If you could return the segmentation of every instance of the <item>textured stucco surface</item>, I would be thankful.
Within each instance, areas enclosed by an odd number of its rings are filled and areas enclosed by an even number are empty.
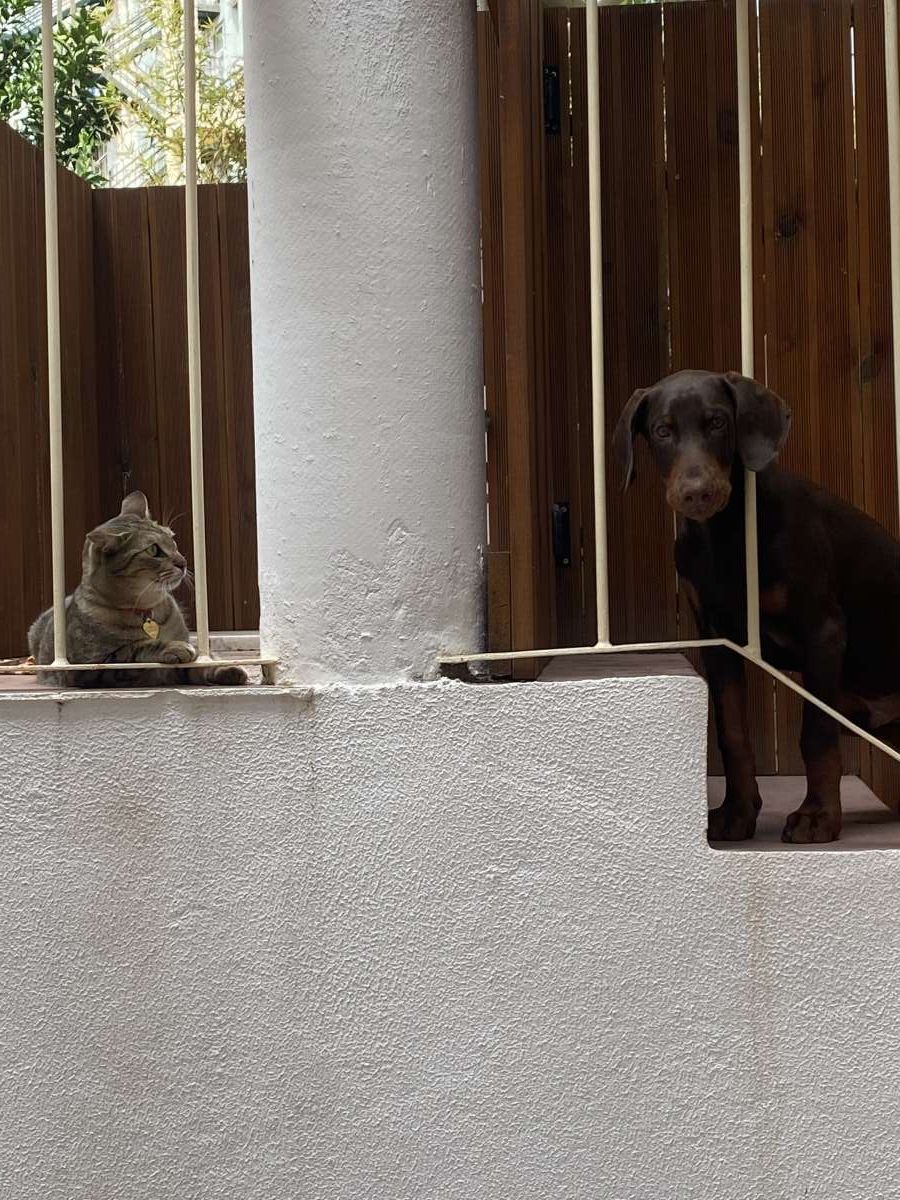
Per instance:
[[[705,689],[695,677],[492,687],[436,684],[300,693],[1,700],[3,770],[0,774],[0,1195],[12,1200],[530,1200],[737,1200],[800,1197],[865,1200],[897,1196],[895,1133],[900,1115],[900,953],[894,909],[896,854],[722,855],[705,846]]]
[[[478,649],[481,626],[481,544],[485,537],[484,428],[482,380],[474,5],[434,0],[416,4],[370,0],[331,4],[268,0],[247,6],[245,22],[260,588],[263,636],[281,657],[284,677],[294,682],[395,680],[433,675],[438,651]]]

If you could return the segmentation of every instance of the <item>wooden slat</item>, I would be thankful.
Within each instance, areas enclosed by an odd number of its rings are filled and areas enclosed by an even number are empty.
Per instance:
[[[740,265],[739,261],[737,104],[734,9],[713,0],[700,0],[696,3],[665,5],[669,261],[671,297],[672,369],[701,368],[716,371],[740,369]]]
[[[85,532],[97,523],[96,408],[94,378],[94,336],[92,244],[83,237],[83,181],[60,167],[57,174],[59,221],[60,339],[62,388],[63,473],[65,506],[66,588],[69,592],[77,585],[82,573],[82,549]]]
[[[481,199],[482,313],[486,437],[487,527],[488,531],[486,613],[487,647],[493,652],[512,646],[511,610],[509,496],[502,207],[502,171],[500,149],[499,56],[495,13],[478,12],[476,19],[479,105],[479,148]],[[498,663],[492,669],[493,674],[506,677],[512,673],[511,663]]]
[[[209,576],[209,619],[213,629],[234,629],[234,608],[232,585],[232,553],[229,455],[228,450],[228,414],[225,400],[221,270],[219,254],[218,206],[215,186],[198,189],[201,348],[202,366],[204,479],[206,502],[207,561]]]
[[[158,504],[160,479],[149,226],[147,190],[140,189],[95,193],[95,268],[97,287],[98,356],[101,362],[100,416],[106,451],[101,493],[106,517],[118,511],[123,496],[135,488],[145,492],[153,510]]]
[[[669,4],[664,8],[665,30],[669,270],[672,337],[672,370],[695,368],[720,371],[741,369],[738,130],[734,7],[709,0],[688,4]],[[776,770],[774,690],[766,675],[748,669],[749,713],[759,773],[772,773]],[[698,636],[689,603],[679,594],[679,636],[688,639]],[[710,738],[710,772],[719,774],[721,767],[715,739]],[[761,255],[754,262],[755,290],[760,293],[764,276]],[[700,654],[691,654],[692,661],[699,665]],[[751,45],[755,40],[755,23],[751,28]]]
[[[538,455],[542,331],[536,318],[541,275],[540,252],[535,235],[540,211],[540,196],[535,194],[539,172],[540,145],[534,134],[540,111],[540,90],[535,91],[535,80],[540,78],[540,23],[536,0],[498,0],[500,107],[499,138],[503,203],[502,207],[505,362],[509,504],[511,623],[514,648],[532,648],[549,635],[548,613],[545,606],[546,573],[542,569],[542,468]],[[532,663],[516,663],[514,675],[532,678],[536,670]]]
[[[99,425],[96,319],[96,293],[94,269],[93,190],[79,178],[75,191],[77,202],[77,228],[74,235],[77,239],[80,267],[75,302],[78,307],[77,322],[73,322],[81,350],[81,414],[83,451],[85,464],[84,529],[72,529],[70,535],[79,552],[75,577],[80,577],[81,564],[80,557],[84,534],[104,519],[100,489],[100,467],[101,433]]]
[[[186,326],[184,192],[179,187],[161,187],[148,192],[148,214],[152,296],[155,378],[155,417],[158,429],[160,472],[159,491],[153,502],[153,513],[173,528],[181,551],[190,563],[194,562],[192,527]],[[185,587],[177,594],[193,629],[195,620],[193,594]]]
[[[899,534],[895,444],[890,270],[885,235],[889,221],[883,6],[880,0],[857,0],[854,6],[856,70],[856,116],[859,246],[860,352],[859,370],[863,436],[861,472],[864,486],[864,506],[870,515],[882,523],[895,537]],[[900,810],[900,768],[891,759],[862,747],[860,774],[882,800],[896,810]]]
[[[21,187],[20,156],[17,140],[7,126],[0,122],[0,262],[8,264],[6,277],[0,284],[0,442],[3,448],[4,467],[0,475],[0,540],[4,561],[0,577],[0,656],[9,657],[22,653],[28,620],[38,614],[25,611],[24,574],[27,569],[39,575],[40,552],[36,542],[29,546],[28,563],[25,554],[25,512],[33,507],[24,505],[22,468],[23,432],[28,439],[31,431],[22,429],[21,397],[31,395],[30,374],[24,352],[21,323],[31,317],[30,310],[20,311],[17,302],[21,284],[21,267],[17,270],[16,248],[22,235],[23,211],[32,216],[33,188],[29,193]]]
[[[226,415],[231,544],[233,619],[235,629],[256,630],[259,624],[259,606],[256,525],[255,450],[253,408],[253,378],[248,215],[246,186],[221,184],[216,190],[218,210],[219,248],[224,366],[223,378]]]
[[[659,301],[664,294],[662,228],[665,208],[662,148],[663,101],[661,15],[657,5],[637,8],[601,8],[599,18],[601,160],[606,408],[611,631],[614,642],[675,637],[676,617],[672,519],[662,499],[659,480],[641,444],[636,447],[637,481],[626,496],[621,493],[621,467],[611,451],[612,432],[632,390],[653,382],[667,371],[665,316]],[[577,186],[586,200],[576,215],[586,221],[587,127],[583,13],[573,12],[573,147]],[[586,416],[590,394],[589,348],[581,348],[582,414]],[[592,565],[585,578],[593,580],[593,540],[584,547]],[[589,446],[590,424],[584,421],[579,432],[583,443]],[[578,245],[588,247],[587,232],[584,227]],[[586,253],[581,270],[588,270]]]
[[[507,439],[510,530],[510,607],[513,649],[534,647],[537,638],[534,579],[536,560],[533,532],[535,517],[535,473],[533,439],[534,385],[530,304],[532,265],[531,147],[529,113],[530,90],[526,85],[530,41],[526,8],[517,0],[498,0],[500,105],[499,110],[499,137],[503,199],[502,209],[505,371],[507,395]]]
[[[252,405],[252,361],[250,353],[249,272],[245,188],[224,189],[227,199],[214,187],[201,187],[199,194],[200,211],[201,347],[203,380],[204,454],[207,524],[207,557],[211,623],[218,628],[255,628],[258,622],[258,596],[256,580],[255,493]],[[160,450],[159,514],[172,519],[181,550],[193,562],[184,276],[184,194],[180,188],[159,188],[148,193],[156,387],[156,417]],[[193,620],[193,600],[187,591],[179,597]]]
[[[530,68],[526,81],[531,184],[530,201],[532,272],[529,314],[533,360],[533,453],[535,476],[535,509],[532,530],[535,558],[534,588],[535,598],[535,636],[539,645],[550,645],[555,634],[555,599],[551,512],[552,507],[551,458],[547,451],[551,443],[552,419],[546,377],[548,323],[547,318],[547,246],[543,233],[546,223],[546,165],[543,106],[543,0],[519,0],[526,14]],[[531,678],[540,673],[540,664],[514,664],[514,671]]]
[[[488,550],[486,556],[488,643],[501,647],[509,646],[511,639],[511,629],[509,603],[510,590],[509,577],[509,552]],[[511,673],[511,663],[501,664],[498,671],[492,668],[493,673],[500,675],[507,675]]]
[[[765,0],[761,7],[761,54],[763,89],[763,140],[766,277],[767,380],[791,405],[794,415],[792,431],[783,455],[784,464],[848,499],[863,500],[863,486],[856,462],[863,460],[858,374],[859,350],[853,126],[850,49],[851,0],[822,5],[805,0]],[[778,691],[778,768],[789,775],[803,770],[799,749],[800,704],[795,695]],[[844,739],[845,770],[857,771],[859,763],[857,743]]]
[[[25,403],[30,405],[30,413],[24,416],[22,448],[27,460],[23,465],[23,483],[32,485],[30,500],[34,507],[41,548],[39,574],[34,581],[25,576],[27,610],[39,612],[52,601],[52,581],[48,415],[47,322],[44,239],[43,159],[27,144],[20,140],[20,177],[33,202],[22,226],[22,262],[29,275],[17,297],[17,304],[31,315],[22,332],[30,377]],[[31,589],[32,595],[30,604],[27,599]]]
[[[567,564],[553,560],[552,635],[554,645],[585,645],[589,636],[585,627],[582,545],[582,493],[578,398],[578,361],[576,343],[576,264],[573,219],[574,186],[569,106],[570,78],[568,9],[554,8],[544,12],[544,64],[558,73],[560,96],[560,128],[555,132],[545,132],[544,145],[546,172],[544,238],[546,254],[545,291],[546,320],[545,383],[549,502],[567,508],[572,549]]]
[[[117,192],[103,189],[96,192],[92,199],[94,258],[98,422],[102,437],[98,480],[102,518],[107,519],[115,512],[124,492],[123,466],[126,460],[124,420],[119,401],[122,390],[120,378],[120,339],[114,299],[116,293],[115,282],[114,227]]]

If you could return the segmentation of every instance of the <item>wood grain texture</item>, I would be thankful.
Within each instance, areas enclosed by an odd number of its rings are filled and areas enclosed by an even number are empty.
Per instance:
[[[671,313],[672,345],[671,370],[698,368],[716,371],[741,370],[739,204],[739,181],[735,25],[734,8],[709,0],[688,4],[669,4],[664,7],[665,35],[669,294]],[[758,773],[769,774],[776,770],[775,696],[772,682],[765,674],[748,667],[749,715]],[[689,639],[698,636],[693,614],[684,594],[679,592],[678,637]],[[762,291],[765,266],[759,254],[754,260],[754,295]],[[722,772],[716,741],[710,738],[710,772]],[[755,40],[755,19],[751,26],[751,45]],[[691,660],[699,666],[699,653],[691,653]]]
[[[231,552],[231,579],[233,599],[233,621],[236,629],[257,630],[259,622],[255,473],[256,466],[254,434],[249,235],[246,187],[239,185],[221,185],[216,188],[218,207],[219,250],[224,364],[223,379],[228,461],[228,498],[230,506]]]
[[[78,582],[85,531],[117,512],[124,494],[137,487],[147,492],[154,515],[173,519],[182,549],[191,557],[191,528],[185,314],[184,197],[180,189],[96,191],[67,171],[58,170],[66,578],[69,590]],[[44,281],[43,170],[41,153],[0,123],[0,294],[0,436],[7,448],[7,468],[0,482],[0,536],[7,566],[0,583],[0,657],[23,654],[28,623],[51,601],[46,301]],[[203,362],[210,613],[214,629],[256,629],[258,608],[248,235],[245,186],[201,188],[201,325]]]
[[[763,203],[766,275],[766,378],[770,386],[787,400],[794,414],[791,434],[782,457],[785,466],[855,503],[865,503],[862,475],[862,417],[859,390],[859,331],[857,234],[850,48],[851,4],[843,0],[825,6],[806,0],[765,0],[760,9],[760,60],[762,65],[764,198]],[[778,690],[778,769],[789,774],[803,771],[798,740],[802,705],[795,695]],[[853,773],[860,768],[857,742],[844,739],[845,770]]]
[[[861,401],[862,445],[861,472],[866,510],[896,537],[899,531],[896,462],[890,269],[886,240],[889,217],[883,6],[875,0],[857,0],[853,9],[856,63],[856,135],[858,190],[860,344],[859,383]],[[860,746],[860,774],[882,800],[896,810],[900,810],[900,766],[867,746]]]
[[[500,87],[498,33],[496,14],[479,12],[476,17],[479,102],[479,153],[481,201],[482,310],[485,414],[486,486],[488,546],[486,557],[486,615],[487,647],[492,652],[512,647],[510,560],[509,470],[506,386],[505,283],[503,264],[502,173],[500,138]],[[499,678],[512,675],[512,663],[496,663],[491,672]]]
[[[672,516],[662,501],[659,480],[640,441],[636,447],[637,479],[627,494],[622,492],[622,466],[613,453],[612,436],[622,410],[634,388],[649,385],[668,371],[667,314],[659,305],[665,288],[665,184],[662,155],[663,119],[663,74],[660,8],[649,6],[635,9],[605,8],[600,11],[600,62],[601,166],[607,469],[607,505],[609,536],[611,634],[615,642],[675,637],[677,624]],[[580,157],[586,168],[586,145]],[[586,135],[586,117],[580,129]]]
[[[546,179],[543,234],[546,251],[545,296],[545,371],[549,504],[566,509],[570,532],[570,554],[553,558],[552,627],[556,645],[585,645],[584,592],[584,562],[582,550],[584,483],[581,477],[582,463],[579,422],[579,390],[576,311],[577,307],[576,282],[578,271],[574,224],[574,173],[570,103],[569,10],[557,7],[544,12],[544,68],[556,72],[559,83],[559,129],[544,133]]]
[[[543,405],[543,247],[535,232],[541,220],[543,167],[540,124],[542,22],[538,0],[498,0],[495,10],[498,30],[499,132],[501,207],[507,475],[509,500],[510,622],[514,649],[543,645],[550,634],[547,550],[550,542],[546,530],[547,462],[539,451],[545,423]],[[511,671],[516,678],[533,678],[537,668],[530,662],[515,662]]]
[[[883,235],[887,224],[882,13],[876,0],[825,5],[811,0],[763,0],[759,28],[751,21],[755,372],[791,403],[796,419],[784,462],[897,528],[889,283]],[[701,0],[690,5],[632,6],[600,10],[604,311],[608,431],[631,389],[679,367],[740,368],[737,138],[734,6]],[[591,455],[584,10],[555,8],[544,15],[544,61],[559,64],[568,37],[570,155],[559,135],[544,135],[544,224],[533,228],[545,265],[545,404],[534,427],[538,457],[531,489],[547,484],[549,500],[567,498],[583,552],[580,601],[572,576],[555,579],[550,611],[556,642],[590,642],[595,635]],[[672,523],[641,448],[637,486],[625,503],[614,487],[618,464],[608,462],[611,614],[614,640],[691,636],[694,627],[671,570]],[[759,672],[751,671],[751,713],[759,770],[791,773],[799,770],[799,703]],[[869,753],[849,740],[845,746],[845,768],[868,770]],[[489,50],[504,55],[503,20]],[[483,109],[483,134],[490,137],[490,109]],[[500,461],[488,445],[489,475]],[[856,88],[854,96],[851,31],[855,41]],[[511,497],[511,521],[521,498]]]
[[[43,166],[40,154],[5,125],[0,125],[0,252],[4,270],[0,285],[0,432],[7,456],[0,492],[0,534],[4,555],[4,577],[0,590],[0,656],[11,657],[24,653],[27,628],[48,601],[51,591],[48,405],[48,357],[46,311]],[[95,522],[99,499],[96,456],[96,390],[93,300],[91,193],[86,183],[60,169],[58,173],[62,395],[66,580],[69,588],[78,580],[86,522]]]

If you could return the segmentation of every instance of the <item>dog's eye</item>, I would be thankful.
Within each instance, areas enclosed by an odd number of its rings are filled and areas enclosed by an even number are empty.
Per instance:
[[[147,553],[154,557],[159,557],[162,553],[161,549],[158,544],[151,544],[147,549]]]
[[[655,438],[662,440],[672,437],[672,426],[661,424],[654,427],[653,432]]]
[[[720,413],[714,413],[709,420],[709,428],[713,430],[722,430],[726,425],[726,418],[724,414]]]

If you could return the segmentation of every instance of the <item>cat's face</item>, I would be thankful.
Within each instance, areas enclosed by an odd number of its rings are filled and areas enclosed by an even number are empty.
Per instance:
[[[123,606],[152,608],[166,594],[179,586],[187,574],[186,561],[179,551],[171,530],[153,521],[149,514],[147,498],[140,492],[134,492],[124,500],[120,514],[87,534],[83,554],[83,581],[100,589]]]

